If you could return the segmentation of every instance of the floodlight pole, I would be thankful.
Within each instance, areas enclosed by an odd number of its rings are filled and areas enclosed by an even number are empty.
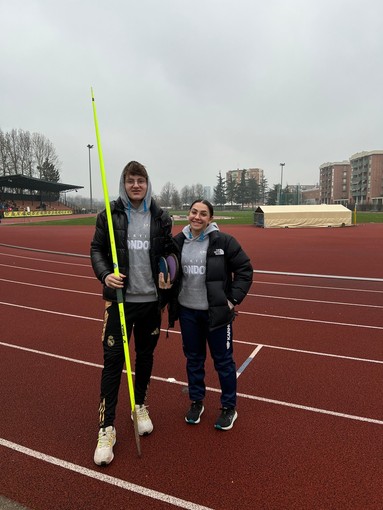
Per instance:
[[[87,145],[89,157],[89,172],[90,190],[90,212],[94,211],[93,210],[93,206],[92,191],[92,185],[91,166],[91,160],[90,151],[93,147],[93,145],[89,144]]]
[[[281,205],[282,190],[283,180],[283,169],[285,165],[285,163],[280,163],[281,169],[281,180],[280,185],[279,196],[278,205]]]

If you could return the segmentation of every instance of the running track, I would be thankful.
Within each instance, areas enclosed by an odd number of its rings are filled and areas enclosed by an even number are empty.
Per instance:
[[[137,456],[130,414],[126,377],[123,378],[116,424],[117,438],[114,461],[108,468],[98,468],[92,461],[97,433],[97,412],[100,374],[102,365],[101,333],[103,305],[100,295],[100,285],[94,278],[87,255],[94,228],[2,225],[0,229],[0,355],[1,383],[0,460],[0,494],[32,510],[165,509],[175,508],[228,510],[237,509],[383,509],[383,462],[382,457],[383,403],[383,225],[365,225],[342,229],[257,229],[251,226],[221,228],[235,235],[252,259],[255,270],[252,291],[240,307],[234,330],[239,396],[238,419],[232,431],[218,432],[212,427],[219,410],[219,385],[210,360],[207,364],[205,412],[198,427],[185,424],[183,417],[188,405],[184,363],[178,327],[167,335],[163,332],[157,349],[149,402],[155,429],[152,435],[141,439],[142,457]]]

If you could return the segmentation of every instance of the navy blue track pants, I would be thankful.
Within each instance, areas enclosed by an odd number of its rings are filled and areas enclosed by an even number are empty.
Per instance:
[[[209,332],[208,321],[208,311],[202,310],[195,310],[180,306],[179,318],[183,345],[183,350],[187,360],[186,365],[190,400],[195,401],[200,401],[204,399],[206,390],[205,381],[205,363],[207,351],[206,344],[208,345],[213,362],[219,378],[221,389],[221,403],[222,407],[236,407],[236,391],[237,387],[236,366],[233,357],[233,348],[232,327],[232,323]]]

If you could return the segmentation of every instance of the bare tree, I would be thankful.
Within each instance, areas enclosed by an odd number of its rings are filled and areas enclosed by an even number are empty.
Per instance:
[[[20,171],[22,175],[26,175],[29,177],[33,177],[33,159],[32,144],[31,135],[29,131],[19,130],[18,135],[18,145],[20,160]]]
[[[191,198],[191,191],[189,186],[187,185],[181,189],[181,201],[183,206],[185,204],[190,205],[192,201]]]
[[[171,200],[173,192],[175,191],[175,187],[173,183],[167,182],[162,188],[160,195],[160,201],[161,205],[165,207],[169,207],[172,205]]]
[[[2,130],[0,128],[0,175],[4,176],[10,174],[10,162],[6,144],[6,137]]]
[[[42,135],[38,133],[32,133],[19,129],[13,129],[9,132],[2,132],[0,129],[0,175],[15,175],[19,174],[31,177],[41,177],[41,170],[46,162],[53,166],[58,172],[59,164],[59,160],[52,142]]]
[[[6,150],[8,154],[9,159],[9,163],[10,175],[15,175],[21,173],[20,164],[19,141],[18,131],[16,129],[12,129],[11,132],[7,132],[5,135],[5,144]]]
[[[171,204],[173,208],[177,210],[181,209],[182,205],[180,195],[177,189],[173,189],[175,190],[172,192],[171,200]]]
[[[43,135],[39,133],[32,133],[32,139],[33,157],[36,168],[42,168],[45,161],[47,161],[52,164],[57,168],[60,166],[58,157],[56,153],[55,149],[52,143]],[[41,179],[41,172],[39,176]]]
[[[195,196],[194,200],[199,199],[203,199],[204,195],[204,188],[202,184],[198,183],[195,186]]]

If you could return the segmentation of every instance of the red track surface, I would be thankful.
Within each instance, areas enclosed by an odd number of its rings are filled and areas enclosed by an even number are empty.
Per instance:
[[[0,494],[34,510],[142,509],[188,508],[196,510],[267,509],[383,509],[383,470],[382,447],[383,417],[383,269],[381,255],[383,248],[383,225],[367,225],[342,229],[263,230],[252,227],[221,227],[235,235],[251,257],[255,269],[254,284],[234,324],[235,354],[238,369],[239,417],[233,429],[224,433],[214,430],[213,423],[219,411],[219,385],[209,359],[206,380],[209,387],[204,414],[198,427],[186,424],[183,417],[189,403],[186,391],[185,365],[178,329],[162,336],[156,354],[149,404],[155,429],[152,435],[141,439],[142,457],[137,456],[130,414],[126,378],[123,378],[116,424],[117,440],[114,462],[104,470],[92,464],[97,432],[97,407],[102,360],[101,333],[103,303],[100,297],[101,285],[95,280],[87,257],[93,227],[6,226],[0,228],[0,243],[49,251],[86,255],[79,257],[0,246],[0,354],[2,419],[0,423]],[[271,274],[261,271],[352,277],[360,279]]]

